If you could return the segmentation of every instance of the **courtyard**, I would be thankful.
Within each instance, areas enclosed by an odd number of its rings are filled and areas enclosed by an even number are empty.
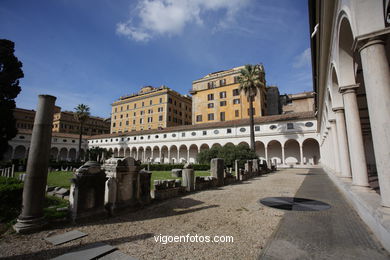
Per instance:
[[[192,193],[186,196],[167,200],[160,203],[156,203],[134,212],[124,213],[112,218],[83,224],[62,226],[29,235],[21,235],[10,233],[3,235],[0,241],[1,257],[8,259],[48,259],[100,242],[113,246],[123,253],[138,259],[255,259],[260,256],[266,259],[297,259],[327,257],[335,259],[347,255],[355,259],[387,259],[388,255],[371,236],[366,227],[321,169],[285,169],[233,185]],[[266,197],[300,197],[320,200],[331,205],[330,209],[318,212],[306,211],[291,212],[272,208],[259,204],[259,200]],[[187,236],[224,236],[234,238],[233,242],[220,243],[192,242],[163,243],[158,240],[159,236]],[[45,237],[63,233],[73,230],[78,230],[88,234],[88,236],[57,246],[53,246],[45,241]],[[359,247],[352,246],[358,241]],[[324,189],[332,192],[325,193]]]

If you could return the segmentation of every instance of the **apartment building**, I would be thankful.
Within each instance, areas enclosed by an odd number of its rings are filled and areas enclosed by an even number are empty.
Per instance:
[[[121,133],[135,131],[154,129],[160,129],[173,126],[182,125],[190,125],[192,121],[191,117],[192,109],[192,98],[186,95],[182,95],[165,86],[157,87],[145,86],[137,93],[122,97],[117,101],[112,104],[111,125],[111,133]]]
[[[192,123],[196,124],[226,121],[249,118],[249,103],[245,94],[240,92],[240,86],[238,79],[241,70],[245,66],[241,66],[232,69],[221,71],[211,73],[200,79],[193,81],[191,93],[192,95]],[[266,97],[265,78],[263,86],[256,95],[254,102],[254,116],[259,117],[265,115],[267,110]],[[261,67],[262,73],[264,70],[262,64]]]

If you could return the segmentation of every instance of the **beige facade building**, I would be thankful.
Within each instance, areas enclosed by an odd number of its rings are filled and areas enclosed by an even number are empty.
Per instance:
[[[192,93],[192,123],[197,124],[226,121],[249,118],[249,103],[244,93],[240,93],[239,88],[238,77],[240,74],[240,70],[245,66],[241,66],[232,69],[211,73],[200,79],[193,81],[191,95]],[[263,86],[254,100],[254,116],[259,117],[265,115],[267,110],[265,81]]]
[[[279,98],[281,98],[282,108],[282,113],[304,112],[309,111],[314,111],[315,107],[315,103],[314,92],[301,92],[303,93],[290,94],[284,95]]]
[[[117,101],[112,104],[111,125],[111,133],[123,133],[127,132],[154,129],[160,129],[172,126],[183,125],[190,125],[192,120],[191,118],[192,108],[190,96],[182,95],[165,86],[157,88],[148,86],[142,88],[138,93],[122,97]]]
[[[78,121],[74,117],[74,113],[69,111],[64,111],[62,112],[60,107],[56,106],[55,111],[53,118],[53,133],[62,133],[79,134],[79,125]],[[98,117],[90,116],[86,123],[85,122],[83,133],[88,136],[93,135],[101,134],[105,134],[109,133],[110,123],[106,120],[102,118]],[[17,129],[32,130],[36,111],[20,108],[14,108],[14,116],[16,121],[16,125]]]

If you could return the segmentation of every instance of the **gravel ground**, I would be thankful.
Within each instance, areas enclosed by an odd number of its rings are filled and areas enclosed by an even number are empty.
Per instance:
[[[284,213],[283,211],[266,207],[256,203],[260,198],[274,196],[293,196],[306,176],[297,174],[307,173],[308,169],[288,169],[237,184],[211,190],[202,191],[181,197],[154,204],[148,207],[133,213],[126,213],[117,217],[82,225],[66,226],[29,235],[6,234],[0,237],[0,257],[9,257],[15,259],[48,259],[74,250],[95,242],[103,242],[116,247],[122,252],[139,259],[255,259],[277,226]],[[155,241],[155,236],[161,235],[176,236],[196,235],[201,236],[232,236],[235,241],[231,243],[212,243],[180,242],[163,244]],[[44,241],[44,237],[55,234],[59,234],[76,229],[88,234],[86,237],[58,246],[53,246]]]

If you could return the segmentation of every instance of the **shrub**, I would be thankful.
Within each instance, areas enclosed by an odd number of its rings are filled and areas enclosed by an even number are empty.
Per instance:
[[[173,169],[183,169],[184,165],[185,164],[150,164],[150,171],[170,171]],[[202,171],[205,170],[209,170],[209,165],[199,164],[194,164],[193,167],[194,170]],[[147,169],[148,165],[146,164],[142,164],[141,167]]]
[[[20,212],[22,203],[23,189],[23,183],[17,179],[11,178],[0,177],[0,222],[7,222],[17,217]]]

